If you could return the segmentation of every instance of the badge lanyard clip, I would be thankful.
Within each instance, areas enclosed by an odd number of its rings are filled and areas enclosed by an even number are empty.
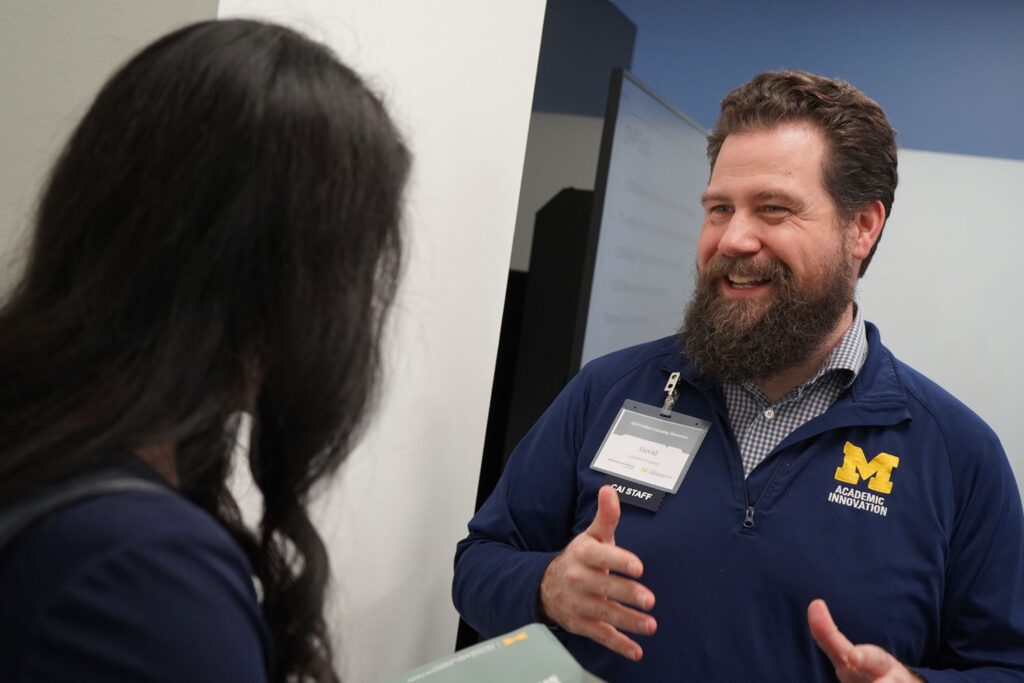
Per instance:
[[[660,415],[664,417],[672,417],[672,409],[678,397],[676,386],[680,376],[680,372],[673,372],[669,377],[664,390],[668,394],[660,411]]]

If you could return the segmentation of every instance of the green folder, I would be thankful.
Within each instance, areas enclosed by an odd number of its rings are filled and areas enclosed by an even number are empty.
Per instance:
[[[585,671],[545,626],[535,623],[464,649],[393,678],[381,683],[602,683],[603,681]]]

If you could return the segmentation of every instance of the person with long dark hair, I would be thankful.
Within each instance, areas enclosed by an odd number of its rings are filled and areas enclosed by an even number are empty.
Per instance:
[[[410,156],[380,100],[331,51],[291,30],[251,20],[201,22],[178,30],[145,47],[106,83],[60,155],[41,196],[25,271],[0,313],[0,509],[103,469],[118,468],[166,489],[94,496],[56,510],[28,527],[0,551],[0,680],[290,680],[337,681],[322,605],[329,574],[327,553],[305,509],[312,484],[332,473],[351,450],[371,405],[379,372],[380,338],[399,272],[401,199]],[[253,415],[249,465],[264,502],[258,529],[247,529],[226,483],[242,410]]]

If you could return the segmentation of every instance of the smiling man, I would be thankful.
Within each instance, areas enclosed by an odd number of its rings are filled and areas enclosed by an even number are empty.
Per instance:
[[[591,363],[570,383],[516,450],[495,491],[469,524],[470,533],[458,546],[452,597],[467,622],[488,637],[537,620],[548,623],[586,668],[611,681],[887,681],[1024,680],[1024,517],[1015,481],[996,435],[955,398],[892,356],[854,301],[856,281],[865,274],[892,206],[897,179],[895,135],[879,106],[849,84],[800,72],[763,73],[728,96],[707,144],[712,173],[702,201],[705,216],[697,251],[698,283],[678,335],[614,353]]]
[[[858,263],[864,261],[880,234],[886,211],[879,199],[871,202],[843,221],[820,178],[827,158],[827,141],[814,123],[798,119],[767,129],[746,130],[729,135],[718,150],[709,186],[702,199],[706,217],[698,247],[699,284],[682,333],[688,358],[708,377],[721,381],[760,381],[762,390],[773,402],[798,383],[812,376],[851,324]]]

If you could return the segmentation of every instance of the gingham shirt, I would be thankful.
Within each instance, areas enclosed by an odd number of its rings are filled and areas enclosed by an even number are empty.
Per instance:
[[[790,391],[774,404],[769,404],[761,390],[754,383],[738,384],[723,384],[723,390],[730,424],[737,439],[746,476],[787,436],[801,425],[828,410],[842,392],[854,381],[866,358],[868,349],[863,319],[859,306],[855,306],[854,321],[813,377]]]

